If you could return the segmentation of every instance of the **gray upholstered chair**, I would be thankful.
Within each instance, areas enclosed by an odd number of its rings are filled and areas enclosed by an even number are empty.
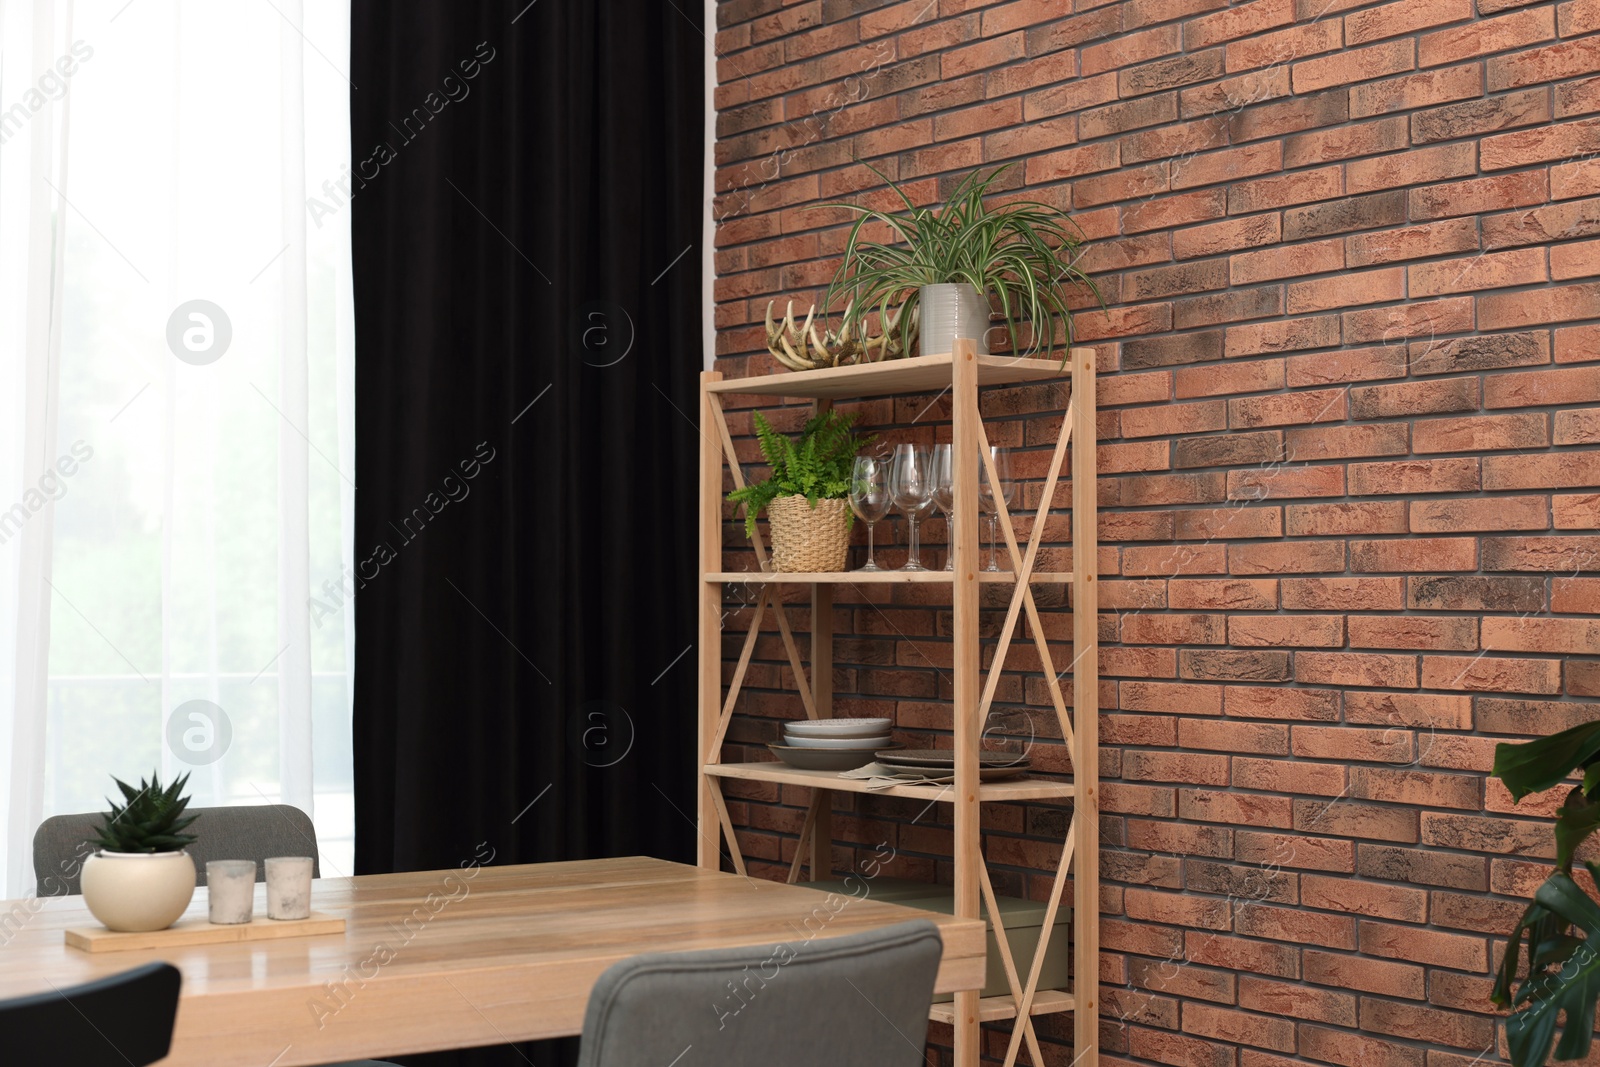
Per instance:
[[[844,937],[821,937],[765,947],[642,955],[612,966],[598,980],[588,1001],[578,1067],[661,1067],[676,1062],[691,1047],[694,1067],[922,1067],[929,1010],[943,945],[935,924],[919,920]]]
[[[314,877],[320,877],[316,831],[308,815],[293,806],[277,804],[190,809],[200,816],[188,831],[198,838],[188,849],[196,865],[198,884],[205,885],[205,862],[220,859],[254,859],[257,864],[257,881],[264,880],[264,859],[270,856],[312,856]],[[37,893],[41,896],[73,895],[81,892],[79,880],[82,864],[93,848],[85,843],[96,835],[102,820],[99,814],[76,814],[48,817],[35,832],[33,846]]]
[[[306,855],[313,857],[313,877],[320,877],[315,825],[303,811],[290,805],[252,805],[190,809],[201,817],[188,829],[197,839],[188,849],[195,862],[198,884],[205,885],[205,862],[216,859],[253,859],[257,866],[257,881],[264,881],[264,860],[269,856]],[[84,844],[95,836],[101,821],[99,814],[74,814],[46,818],[35,833],[33,845],[37,893],[42,896],[79,894],[82,862],[93,848]],[[381,1061],[362,1061],[329,1067],[394,1067]]]

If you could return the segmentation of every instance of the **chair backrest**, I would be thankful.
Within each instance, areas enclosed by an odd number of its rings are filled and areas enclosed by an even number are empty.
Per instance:
[[[614,965],[599,977],[588,1002],[578,1067],[665,1067],[694,1049],[684,1063],[702,1067],[817,1067],[922,1067],[929,1011],[942,945],[936,925],[919,920],[844,937],[821,937],[764,947],[643,955]]]
[[[0,1034],[4,1034],[5,1062],[40,1064],[68,1064],[79,1067],[144,1067],[165,1058],[169,1051],[181,985],[180,971],[168,963],[152,963],[83,985],[0,1002]]]
[[[314,877],[320,877],[315,828],[308,816],[296,807],[281,804],[219,807],[189,809],[200,817],[187,830],[198,838],[187,850],[195,861],[199,885],[205,885],[205,863],[212,859],[253,859],[257,866],[257,881],[264,880],[264,859],[271,856],[312,856]],[[102,819],[99,814],[76,814],[47,817],[35,833],[33,846],[37,893],[41,896],[79,894],[82,863],[95,849],[86,843],[96,835]]]

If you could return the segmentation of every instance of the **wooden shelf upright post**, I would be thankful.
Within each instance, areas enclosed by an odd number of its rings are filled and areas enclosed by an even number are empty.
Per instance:
[[[957,651],[953,663],[954,696],[953,705],[956,763],[953,827],[955,882],[955,914],[963,919],[979,917],[981,847],[978,768],[980,675],[979,638],[980,587],[976,577],[979,566],[978,517],[978,396],[975,342],[961,339],[954,348],[952,375],[952,433],[956,514],[954,525],[953,643]],[[978,990],[955,993],[954,1067],[978,1067],[982,1034],[978,1023]]]

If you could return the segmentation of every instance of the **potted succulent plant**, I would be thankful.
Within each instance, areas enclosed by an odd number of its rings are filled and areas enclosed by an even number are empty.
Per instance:
[[[921,354],[950,353],[955,338],[974,338],[980,353],[987,353],[992,301],[999,306],[1012,352],[1054,352],[1056,319],[1061,321],[1069,349],[1075,332],[1065,290],[1079,285],[1104,304],[1096,285],[1077,265],[1082,232],[1057,208],[1035,200],[1013,200],[992,209],[984,201],[995,181],[1015,164],[1004,165],[983,176],[981,168],[964,177],[941,208],[917,207],[901,187],[869,164],[903,202],[903,212],[887,212],[848,203],[827,204],[859,214],[848,235],[842,262],[826,293],[825,308],[845,298],[840,335],[864,332],[864,316],[877,307],[882,321],[888,321],[888,308],[898,304],[897,325],[904,334],[900,346],[909,352],[912,326],[920,321]],[[863,240],[863,229],[873,222],[883,225],[894,237],[888,244]],[[1031,337],[1023,342],[1021,324],[1031,325]]]
[[[190,798],[181,795],[189,777],[186,773],[164,788],[155,773],[148,782],[141,780],[137,788],[114,778],[125,800],[121,805],[111,802],[97,837],[91,841],[99,849],[86,860],[80,880],[86,905],[95,918],[112,930],[137,932],[164,929],[177,920],[189,905],[196,885],[196,868],[185,848],[197,838],[183,832],[199,816],[184,814]]]
[[[774,570],[785,572],[820,572],[844,570],[848,554],[848,539],[852,516],[848,501],[853,461],[859,449],[874,439],[853,434],[855,415],[829,410],[807,421],[797,442],[775,431],[761,413],[754,414],[755,430],[770,471],[769,476],[729,493],[728,500],[745,505],[746,534],[754,538],[757,513],[765,508],[769,519]]]

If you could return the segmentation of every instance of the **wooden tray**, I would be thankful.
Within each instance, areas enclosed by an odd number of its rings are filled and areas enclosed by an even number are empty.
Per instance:
[[[343,917],[313,911],[306,920],[275,920],[259,915],[249,923],[224,925],[213,924],[204,918],[185,919],[164,930],[145,932],[116,932],[100,926],[70,928],[64,931],[66,945],[91,953],[149,949],[167,949],[193,945],[279,939],[343,933],[347,925]]]

